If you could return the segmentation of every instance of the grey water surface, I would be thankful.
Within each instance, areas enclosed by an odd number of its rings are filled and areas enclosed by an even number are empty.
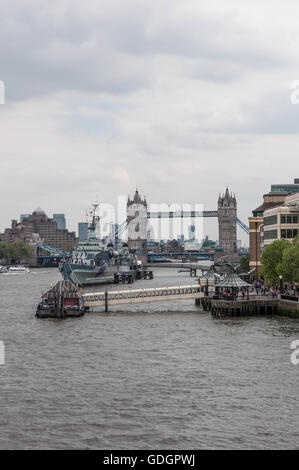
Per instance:
[[[107,315],[103,312],[92,312],[79,319],[55,320],[43,320],[35,318],[35,310],[41,293],[60,278],[57,269],[32,270],[30,274],[0,275],[0,339],[5,345],[5,364],[0,366],[1,394],[0,419],[0,449],[7,449],[225,449],[238,448],[242,449],[299,448],[299,366],[292,365],[290,343],[299,337],[299,321],[280,317],[225,319],[212,319],[209,313],[204,313],[190,300],[116,306]],[[178,273],[176,269],[156,268],[154,281],[138,281],[133,288],[143,287],[190,284],[198,282],[187,273]]]

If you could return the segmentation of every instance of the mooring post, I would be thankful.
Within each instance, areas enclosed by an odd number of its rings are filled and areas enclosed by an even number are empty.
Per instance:
[[[105,312],[108,312],[108,293],[109,292],[105,291]]]

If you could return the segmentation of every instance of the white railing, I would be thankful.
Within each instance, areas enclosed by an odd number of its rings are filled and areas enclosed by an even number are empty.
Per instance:
[[[155,288],[133,289],[113,291],[104,292],[88,293],[82,295],[83,301],[85,303],[95,303],[99,304],[102,303],[104,304],[106,299],[108,299],[110,303],[114,300],[143,299],[147,298],[149,299],[157,297],[174,296],[187,296],[201,294],[201,289],[199,285],[189,285],[185,286],[181,286],[159,287]]]

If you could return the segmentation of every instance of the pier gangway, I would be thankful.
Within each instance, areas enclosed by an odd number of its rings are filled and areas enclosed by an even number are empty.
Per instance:
[[[152,288],[119,290],[90,293],[86,293],[82,295],[83,305],[90,308],[104,306],[106,311],[108,311],[108,305],[130,304],[133,303],[152,302],[172,300],[197,299],[203,298],[204,294],[201,290],[201,286],[197,285],[185,285],[181,286],[160,287]]]

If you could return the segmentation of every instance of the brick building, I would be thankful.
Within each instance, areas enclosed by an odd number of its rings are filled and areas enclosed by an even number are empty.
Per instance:
[[[249,259],[250,270],[255,268],[257,276],[259,270],[261,266],[261,248],[262,250],[261,241],[262,232],[264,225],[264,212],[268,210],[279,206],[283,204],[286,198],[290,194],[287,192],[271,192],[263,195],[263,203],[252,211],[252,217],[248,217],[249,225],[249,253],[250,261]]]
[[[77,243],[75,232],[70,232],[66,229],[57,229],[57,223],[52,219],[47,217],[43,210],[38,207],[32,214],[24,218],[21,224],[14,220],[13,219],[11,228],[5,229],[4,236],[4,241],[8,243],[12,243],[17,240],[21,240],[28,244],[31,244],[38,234],[40,240],[44,241],[47,245],[66,251],[71,251]]]

